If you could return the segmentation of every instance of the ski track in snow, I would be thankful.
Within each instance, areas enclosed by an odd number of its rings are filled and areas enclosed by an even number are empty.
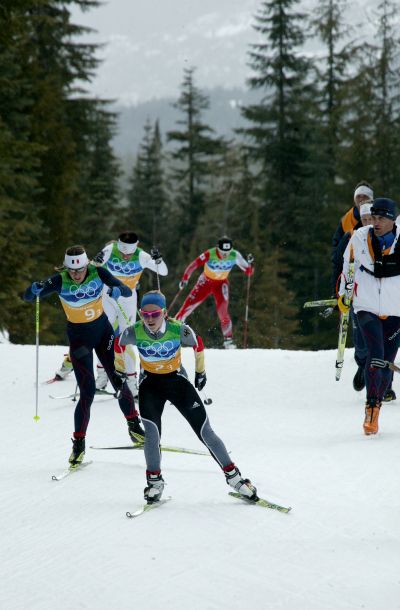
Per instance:
[[[0,415],[2,436],[0,502],[1,566],[0,606],[1,610],[188,610],[237,610],[252,606],[267,610],[400,610],[400,479],[398,475],[400,456],[400,399],[382,407],[379,435],[366,438],[362,432],[364,395],[353,392],[351,381],[356,369],[351,349],[347,351],[341,382],[334,381],[335,352],[291,352],[266,350],[206,351],[207,393],[214,401],[207,409],[213,428],[222,438],[242,472],[257,485],[260,496],[294,508],[289,515],[247,505],[227,496],[229,490],[213,458],[163,453],[163,473],[172,501],[134,520],[127,519],[124,512],[137,510],[143,502],[145,471],[143,452],[104,452],[87,449],[86,458],[94,463],[62,481],[51,481],[51,475],[64,471],[70,451],[74,404],[69,400],[52,401],[47,395],[74,392],[74,378],[50,386],[40,385],[39,422],[34,422],[35,347],[1,344],[2,396]],[[129,443],[127,428],[116,401],[93,403],[86,445],[116,445]],[[201,444],[171,404],[166,406],[163,419],[163,443],[201,449]],[[48,379],[61,362],[65,347],[40,347],[40,381]],[[184,349],[184,364],[193,378],[193,356],[190,349]],[[395,377],[394,388],[400,396],[400,385]]]

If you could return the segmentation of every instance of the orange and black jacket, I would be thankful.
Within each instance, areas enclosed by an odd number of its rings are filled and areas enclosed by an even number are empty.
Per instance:
[[[362,226],[358,207],[354,206],[342,217],[332,240],[332,252],[331,256],[332,268],[332,294],[336,294],[336,283],[341,273],[343,264],[343,255],[349,240],[354,230],[356,230]]]

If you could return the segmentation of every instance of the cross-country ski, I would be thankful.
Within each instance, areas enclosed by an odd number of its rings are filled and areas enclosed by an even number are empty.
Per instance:
[[[131,519],[136,518],[163,505],[172,499],[171,497],[167,497],[153,503],[146,503],[142,505],[139,509],[132,513],[128,511],[126,512],[126,516]]]
[[[92,464],[92,461],[86,461],[74,466],[70,466],[63,471],[59,474],[55,475],[52,475],[51,479],[54,481],[58,481],[62,480],[71,475],[85,468],[91,464]]]

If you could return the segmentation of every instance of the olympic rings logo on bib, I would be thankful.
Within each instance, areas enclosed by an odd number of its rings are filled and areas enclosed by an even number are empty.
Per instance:
[[[229,270],[235,265],[234,261],[220,261],[214,262],[208,263],[211,269],[214,270]]]
[[[100,293],[102,287],[97,284],[94,280],[93,280],[88,283],[83,284],[79,285],[73,284],[70,287],[69,291],[75,298],[80,300],[87,298],[92,298],[96,296]]]
[[[110,270],[113,272],[122,274],[123,275],[131,275],[139,272],[142,268],[136,262],[130,261],[124,261],[116,258],[112,258],[114,259],[108,261]]]
[[[174,341],[168,340],[164,342],[153,342],[153,343],[145,341],[141,342],[138,346],[139,351],[145,356],[152,357],[166,357],[171,355],[177,346],[175,346]]]

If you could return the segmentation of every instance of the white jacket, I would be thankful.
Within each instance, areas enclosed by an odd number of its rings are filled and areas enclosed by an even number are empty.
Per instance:
[[[370,252],[368,242],[368,233],[371,227],[367,226],[359,229],[354,232],[344,253],[343,273],[339,292],[341,296],[345,291],[345,280],[347,276],[351,257],[353,257],[355,273],[354,278],[353,306],[355,312],[362,311],[367,311],[379,316],[400,316],[400,275],[392,277],[378,278],[361,269],[364,267],[372,272],[374,271],[374,260]],[[400,234],[400,227],[396,226],[396,237],[388,253],[392,254]]]

